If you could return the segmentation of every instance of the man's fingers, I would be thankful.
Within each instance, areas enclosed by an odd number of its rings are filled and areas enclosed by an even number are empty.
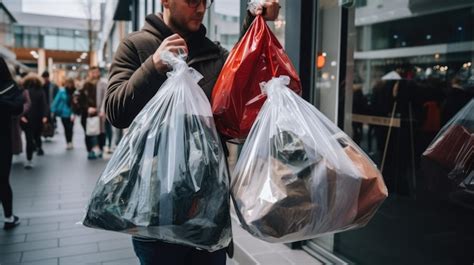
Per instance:
[[[182,53],[188,54],[188,51],[186,46],[174,46],[169,48],[169,51],[174,53],[178,55]]]
[[[165,40],[169,40],[182,39],[182,37],[180,35],[175,33],[175,34],[172,35],[166,38],[165,39]]]
[[[166,45],[169,46],[186,46],[186,43],[184,39],[177,39],[175,40],[167,41]]]

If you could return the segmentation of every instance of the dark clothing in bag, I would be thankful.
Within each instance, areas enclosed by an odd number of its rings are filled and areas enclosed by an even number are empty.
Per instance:
[[[194,116],[183,116],[185,133],[182,146],[176,146],[176,152],[175,163],[180,170],[176,171],[174,176],[167,175],[168,170],[167,159],[160,159],[160,155],[171,153],[167,148],[167,144],[161,141],[156,143],[155,155],[151,161],[142,161],[148,139],[147,133],[130,144],[139,151],[132,155],[131,168],[125,169],[121,175],[104,184],[93,194],[88,213],[83,223],[87,226],[116,231],[133,230],[136,235],[146,236],[171,241],[175,240],[169,235],[177,235],[190,241],[197,245],[207,246],[216,244],[220,239],[222,232],[230,227],[229,210],[226,190],[218,180],[220,167],[219,144],[213,134],[211,128],[201,127],[202,124],[210,124],[205,118]],[[160,124],[158,140],[166,141],[172,132],[170,123]],[[168,183],[162,183],[161,179],[169,179],[173,181],[172,186],[167,193],[163,191]],[[147,165],[152,166],[150,180],[145,180],[149,177],[140,173],[148,171],[143,169]],[[159,195],[153,197],[150,202],[143,202],[147,197],[144,192]],[[207,161],[202,158],[201,154],[206,154]],[[140,228],[136,224],[143,224]],[[145,212],[142,207],[146,208]]]

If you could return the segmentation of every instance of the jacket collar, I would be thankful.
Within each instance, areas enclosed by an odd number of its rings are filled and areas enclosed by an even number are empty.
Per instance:
[[[190,34],[190,35],[186,40],[188,47],[189,52],[188,57],[188,62],[195,62],[208,57],[212,58],[216,57],[214,55],[218,56],[220,52],[219,46],[217,45],[206,37],[206,29],[201,23],[200,29],[196,32]],[[174,34],[170,28],[165,24],[162,18],[162,14],[149,14],[145,20],[145,24],[141,30],[146,31],[152,34],[162,41],[166,38]]]

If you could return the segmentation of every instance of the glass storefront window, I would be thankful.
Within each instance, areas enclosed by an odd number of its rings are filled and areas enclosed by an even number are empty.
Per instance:
[[[44,48],[46,49],[57,50],[58,48],[58,37],[54,35],[47,35],[43,37]]]
[[[398,48],[428,45],[441,44],[468,41],[472,41],[474,27],[471,19],[472,13],[471,8],[464,8],[420,16],[405,18],[398,20],[370,25],[371,31],[360,31],[358,37],[358,43],[362,43],[364,39],[370,40],[370,45],[365,47],[360,45],[357,49],[363,51],[368,49],[372,50]]]
[[[58,47],[59,50],[67,50],[71,51],[75,50],[74,47],[74,38],[66,36],[59,36],[58,39],[59,46]]]
[[[89,42],[88,38],[75,38],[75,42],[74,47],[76,51],[87,51],[89,48]]]
[[[474,31],[472,23],[474,19],[474,3],[463,7],[451,2],[434,1],[424,6],[426,9],[384,22],[367,23],[352,29],[356,35],[353,71],[348,73],[354,81],[347,89],[351,89],[350,108],[345,109],[344,118],[351,121],[351,125],[345,129],[378,166],[382,173],[389,191],[389,196],[370,223],[365,228],[335,234],[333,240],[329,240],[329,249],[343,259],[356,264],[473,264],[474,253],[470,248],[474,243],[474,191],[448,177],[447,173],[428,171],[422,154],[446,122],[474,96],[473,64],[474,60]],[[409,3],[391,2],[394,10],[406,8]],[[470,172],[464,172],[463,178],[468,176]],[[380,0],[379,5],[388,3]],[[368,6],[375,4],[367,1]],[[347,39],[351,36],[340,36]]]
[[[207,11],[203,23],[206,27],[208,32],[208,37],[212,40],[219,41],[221,45],[225,48],[230,51],[239,39],[240,35],[240,26],[239,22],[240,14],[240,5],[239,1],[225,0],[220,1],[215,1],[208,11]]]

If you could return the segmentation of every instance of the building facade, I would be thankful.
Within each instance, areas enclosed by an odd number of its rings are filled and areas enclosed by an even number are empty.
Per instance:
[[[95,51],[97,46],[98,34],[100,30],[100,14],[93,13],[91,10],[100,6],[96,4],[88,6],[86,2],[78,2],[76,7],[69,7],[82,10],[83,16],[65,16],[59,13],[43,13],[36,10],[39,2],[31,3],[33,2],[24,3],[20,0],[4,0],[3,3],[9,9],[11,13],[16,19],[16,23],[10,27],[10,39],[7,41],[9,49],[15,54],[18,61],[39,73],[48,70],[54,75],[56,73],[61,76],[56,78],[58,82],[68,71],[74,71],[85,65],[93,65],[97,64],[96,54]]]

